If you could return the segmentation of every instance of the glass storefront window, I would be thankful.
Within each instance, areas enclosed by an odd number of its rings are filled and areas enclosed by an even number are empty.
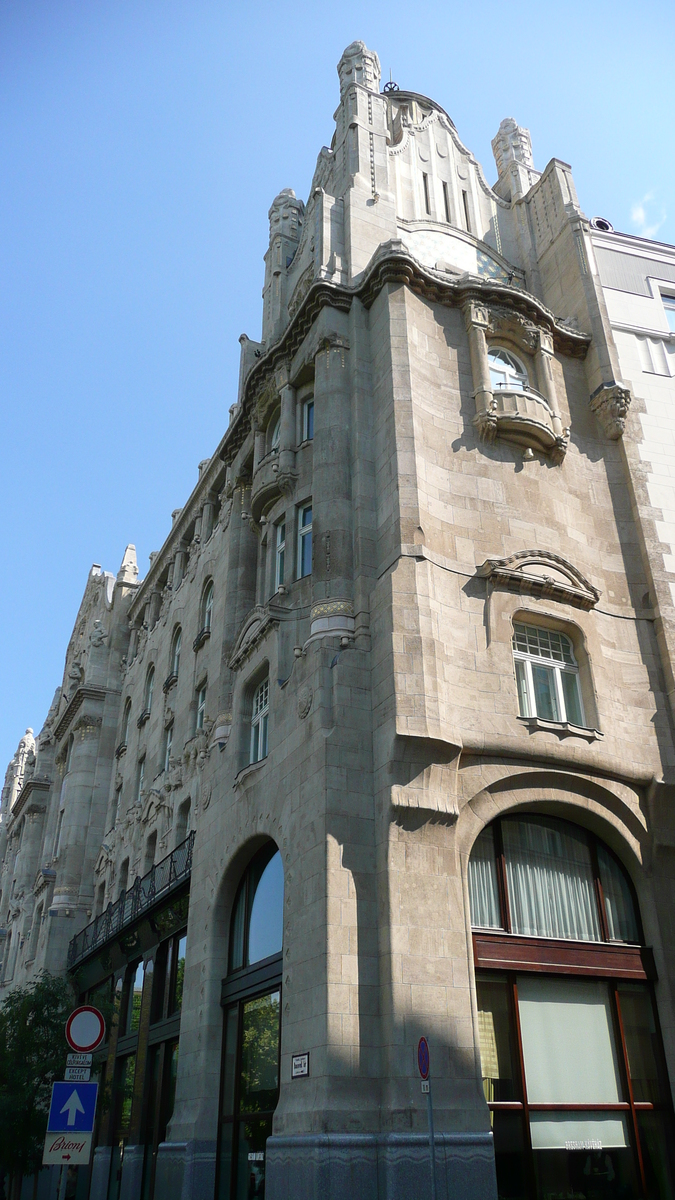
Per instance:
[[[134,967],[130,968],[130,975],[128,985],[126,1033],[137,1032],[140,1024],[140,1019],[144,974],[144,962],[140,962]]]
[[[508,985],[505,978],[481,976],[477,981],[478,1020],[483,1083],[483,1087],[487,1101],[511,1101],[519,1097],[520,1090],[515,1081],[511,1049],[512,1040],[510,1026],[511,1022]]]

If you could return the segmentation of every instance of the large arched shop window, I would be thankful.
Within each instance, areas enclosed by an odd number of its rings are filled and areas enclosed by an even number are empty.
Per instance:
[[[284,878],[281,855],[271,841],[253,859],[240,884],[233,909],[230,932],[228,974],[223,982],[221,1000],[224,1010],[223,1058],[221,1076],[217,1200],[236,1200],[240,1197],[260,1197],[264,1196],[266,1142],[272,1131],[272,1120],[279,1096],[279,1069]]]
[[[627,1197],[673,1198],[673,1111],[653,992],[651,954],[644,949],[638,909],[630,881],[614,854],[593,834],[569,822],[545,816],[504,816],[481,831],[469,862],[469,888],[473,933],[483,1086],[493,1126],[499,1198],[537,1200],[552,1196],[596,1197],[611,1200]]]

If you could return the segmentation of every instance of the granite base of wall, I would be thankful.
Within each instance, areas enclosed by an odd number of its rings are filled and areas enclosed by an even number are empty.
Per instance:
[[[125,1148],[120,1184],[119,1200],[140,1200],[142,1189],[143,1168],[145,1153],[145,1146],[141,1145],[132,1146],[128,1144]]]
[[[431,1193],[429,1141],[427,1136],[414,1134],[358,1135],[329,1134],[291,1137],[272,1137],[267,1141],[266,1162],[266,1200],[365,1200],[428,1200]],[[493,1139],[491,1133],[442,1133],[435,1137],[437,1200],[497,1200]]]
[[[112,1147],[108,1146],[95,1147],[91,1169],[90,1200],[107,1200]]]

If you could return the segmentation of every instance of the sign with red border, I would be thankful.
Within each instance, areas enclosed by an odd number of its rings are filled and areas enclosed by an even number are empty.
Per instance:
[[[422,1080],[427,1080],[429,1076],[430,1061],[429,1048],[426,1037],[421,1037],[418,1044],[418,1067]]]
[[[77,1053],[91,1053],[102,1043],[105,1037],[105,1020],[100,1011],[92,1006],[85,1005],[77,1008],[71,1013],[66,1023],[65,1032],[66,1040],[71,1049]]]

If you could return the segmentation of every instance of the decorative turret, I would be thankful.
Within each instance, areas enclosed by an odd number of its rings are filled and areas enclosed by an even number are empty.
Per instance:
[[[497,134],[491,143],[499,176],[498,181],[494,189],[497,194],[507,201],[514,201],[525,195],[540,177],[540,173],[534,169],[531,136],[527,128],[519,126],[513,118],[505,118],[501,123]]]
[[[270,223],[269,246],[265,259],[266,267],[263,294],[263,341],[273,341],[287,321],[286,305],[287,301],[286,286],[287,273],[293,261],[302,233],[304,213],[304,205],[291,188],[286,188],[279,193],[273,202],[268,214]]]
[[[349,86],[355,83],[372,92],[379,93],[380,89],[381,68],[377,53],[368,49],[362,41],[355,41],[348,46],[343,53],[337,68],[340,81],[340,93],[342,97]]]
[[[136,585],[138,581],[138,571],[135,545],[129,543],[125,550],[120,568],[117,575],[117,582],[124,585]]]

